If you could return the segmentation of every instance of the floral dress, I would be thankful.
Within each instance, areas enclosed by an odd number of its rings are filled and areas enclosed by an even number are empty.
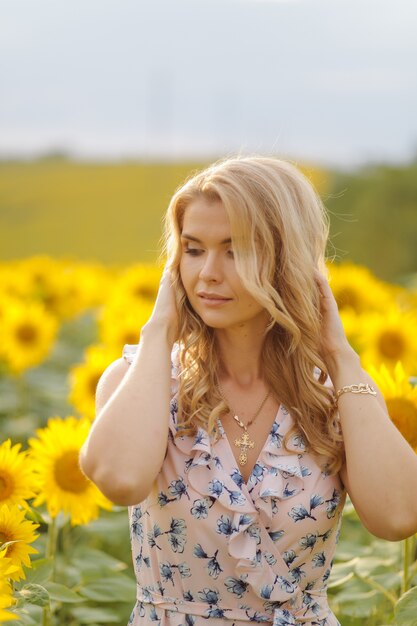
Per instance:
[[[314,456],[306,453],[303,439],[298,435],[291,437],[287,451],[281,443],[292,424],[292,418],[284,406],[280,406],[268,437],[247,483],[243,479],[226,435],[219,421],[220,438],[214,445],[205,429],[199,428],[195,437],[185,436],[173,438],[177,429],[178,347],[176,343],[172,355],[172,394],[167,455],[147,500],[128,508],[133,562],[137,583],[137,597],[128,626],[205,626],[208,618],[214,626],[242,626],[250,622],[267,623],[276,626],[341,626],[327,604],[326,588],[339,535],[342,511],[346,494],[339,475],[331,476],[322,472]],[[131,364],[137,346],[126,344],[123,350],[123,357]]]

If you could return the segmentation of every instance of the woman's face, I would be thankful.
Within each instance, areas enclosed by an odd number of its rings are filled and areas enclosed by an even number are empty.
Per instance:
[[[210,201],[200,196],[190,203],[185,210],[181,238],[182,251],[180,265],[180,276],[189,301],[194,310],[208,326],[219,329],[236,328],[252,330],[265,330],[269,317],[266,311],[243,286],[236,270],[231,241],[231,234],[229,218],[221,201]]]

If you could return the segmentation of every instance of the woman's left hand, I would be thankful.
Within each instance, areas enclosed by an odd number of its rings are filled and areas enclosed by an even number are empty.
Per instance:
[[[320,298],[320,309],[322,318],[321,323],[321,353],[325,363],[330,359],[334,359],[340,354],[353,351],[346,337],[341,319],[339,313],[337,304],[329,284],[325,276],[317,270],[315,270],[315,279],[319,290]]]

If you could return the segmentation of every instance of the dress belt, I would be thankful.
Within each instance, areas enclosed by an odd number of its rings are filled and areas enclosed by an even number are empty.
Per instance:
[[[268,623],[274,626],[296,626],[305,624],[318,623],[320,619],[327,617],[332,614],[327,604],[326,597],[322,594],[316,593],[325,600],[325,605],[320,607],[320,614],[306,617],[301,614],[305,607],[296,611],[282,608],[273,609],[273,614],[245,609],[224,607],[217,604],[210,604],[199,602],[190,601],[165,595],[163,596],[155,592],[143,588],[138,585],[137,590],[137,603],[152,604],[159,608],[193,616],[200,616],[204,618],[219,618],[231,620],[236,620],[252,622]],[[310,595],[315,593],[309,591]]]

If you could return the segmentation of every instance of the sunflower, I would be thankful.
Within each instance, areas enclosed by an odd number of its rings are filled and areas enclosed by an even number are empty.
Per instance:
[[[115,285],[114,290],[111,295],[112,300],[138,299],[140,302],[144,299],[154,302],[156,298],[162,274],[162,268],[154,264],[144,264],[140,263],[128,267],[121,275]]]
[[[384,397],[388,410],[391,419],[401,433],[415,450],[417,446],[417,386],[412,386],[409,377],[407,376],[401,363],[399,361],[391,372],[383,363],[378,370],[374,367],[369,367],[369,372]]]
[[[13,565],[11,559],[6,557],[7,549],[0,550],[0,625],[7,621],[18,619],[17,615],[5,610],[14,605],[14,601],[12,593],[12,588],[9,580],[12,574],[16,573],[19,569],[17,566]]]
[[[395,292],[390,285],[379,280],[365,267],[348,263],[341,264],[328,264],[330,283],[331,287],[340,311],[347,308],[352,309],[358,314],[368,311],[380,311],[386,306],[392,303],[395,297]]]
[[[39,364],[48,356],[54,344],[58,328],[58,323],[55,317],[49,314],[42,304],[35,302],[26,303],[15,300],[12,306],[3,311],[2,322],[0,326],[0,342],[2,346],[2,356],[13,373],[19,374],[26,369]]]
[[[91,419],[95,418],[95,398],[97,385],[100,378],[106,368],[115,360],[121,356],[120,350],[112,350],[103,346],[98,345],[87,348],[86,355],[84,363],[72,367],[69,374],[69,381],[70,387],[69,400],[80,414]]]
[[[401,361],[404,367],[412,373],[417,372],[417,336],[416,332],[417,324],[417,314],[412,311],[403,311],[397,307],[392,307],[380,313],[371,313],[361,316],[360,330],[358,339],[361,347],[361,355],[365,365],[385,363],[387,366],[394,367],[397,361]]]
[[[29,443],[31,453],[40,482],[40,492],[34,503],[34,507],[46,503],[49,514],[54,518],[61,512],[70,517],[71,525],[87,524],[99,516],[99,507],[110,510],[112,505],[97,488],[82,472],[79,465],[79,452],[88,435],[91,423],[87,418],[78,419],[72,416],[63,419],[58,417],[50,418],[46,427],[36,431],[37,438],[30,438]]]
[[[15,542],[8,545],[6,555],[11,560],[11,564],[17,566],[18,569],[10,574],[10,578],[17,581],[26,577],[22,568],[23,565],[30,567],[30,559],[29,555],[39,552],[30,545],[39,535],[35,534],[34,530],[40,526],[25,518],[25,511],[21,509],[16,505],[9,506],[3,505],[0,509],[0,545],[9,542]]]
[[[0,506],[4,504],[10,505],[17,504],[27,508],[26,500],[35,496],[36,484],[36,480],[32,465],[28,457],[27,452],[20,452],[21,444],[11,445],[11,440],[9,439],[0,445]]]
[[[149,300],[137,298],[135,299],[125,299],[121,302],[111,302],[102,312],[99,319],[99,333],[100,341],[111,348],[116,349],[120,352],[125,344],[134,344],[138,343],[141,329],[149,319],[153,310],[153,303]]]

